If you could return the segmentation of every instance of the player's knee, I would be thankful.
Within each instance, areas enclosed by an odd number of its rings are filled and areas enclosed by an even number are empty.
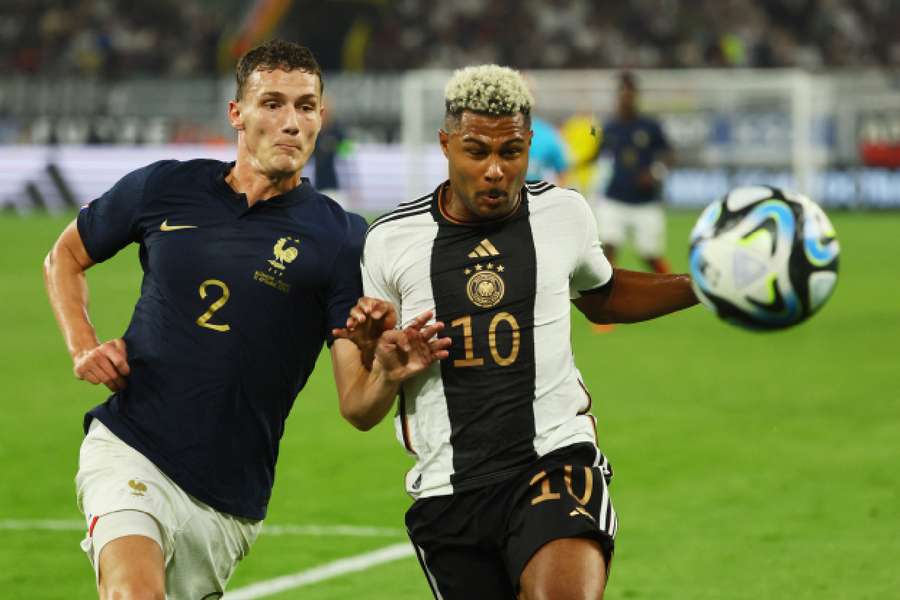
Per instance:
[[[604,595],[602,587],[598,588],[591,585],[585,587],[574,582],[569,582],[558,580],[554,581],[549,581],[547,586],[538,586],[526,591],[524,588],[519,595],[518,600],[602,600]]]
[[[100,600],[166,600],[165,589],[153,580],[140,578],[127,581],[111,582],[105,583],[101,581],[100,588]]]

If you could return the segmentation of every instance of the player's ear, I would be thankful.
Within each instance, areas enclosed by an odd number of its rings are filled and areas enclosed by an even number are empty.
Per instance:
[[[439,129],[439,140],[441,149],[445,157],[449,158],[449,133],[443,129]]]
[[[235,130],[240,131],[244,129],[244,126],[240,107],[238,102],[234,100],[230,100],[228,106],[228,116],[230,124]]]

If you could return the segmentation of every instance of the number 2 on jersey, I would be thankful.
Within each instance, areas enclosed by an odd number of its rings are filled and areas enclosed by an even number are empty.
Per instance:
[[[508,366],[514,363],[518,357],[520,346],[520,328],[515,316],[502,310],[493,317],[488,329],[488,344],[492,358],[498,366]],[[470,314],[451,321],[451,327],[462,327],[463,331],[464,358],[454,360],[453,367],[470,367],[481,366],[485,363],[483,358],[476,358],[474,352],[472,318]],[[501,322],[505,323],[511,328],[512,342],[509,354],[502,356],[497,346],[497,330]]]
[[[206,287],[211,286],[220,288],[222,292],[221,297],[210,305],[209,309],[199,317],[196,320],[197,325],[220,332],[226,332],[230,330],[230,325],[209,323],[214,313],[223,307],[227,302],[230,296],[230,292],[228,287],[224,282],[214,279],[208,279],[201,283],[199,288],[199,292],[201,299],[206,299],[207,295]]]

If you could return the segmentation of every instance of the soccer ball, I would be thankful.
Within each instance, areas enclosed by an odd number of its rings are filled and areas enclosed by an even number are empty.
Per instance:
[[[765,186],[734,188],[721,199],[712,203],[703,211],[690,235],[690,270],[693,288],[699,299],[723,320],[749,329],[764,330],[781,329],[800,323],[819,310],[833,292],[837,279],[839,247],[834,228],[821,208],[803,195]]]

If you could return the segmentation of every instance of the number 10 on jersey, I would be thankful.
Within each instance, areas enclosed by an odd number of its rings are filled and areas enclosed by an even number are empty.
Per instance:
[[[517,360],[520,347],[520,328],[515,316],[502,310],[494,316],[489,326],[487,334],[489,350],[494,362],[500,366],[509,366]],[[464,352],[465,358],[453,360],[454,367],[475,367],[484,365],[484,358],[475,356],[473,337],[472,315],[467,315],[456,319],[451,322],[451,328],[461,327],[463,331]],[[497,346],[497,333],[502,323],[511,329],[512,343],[508,354],[503,356]]]

